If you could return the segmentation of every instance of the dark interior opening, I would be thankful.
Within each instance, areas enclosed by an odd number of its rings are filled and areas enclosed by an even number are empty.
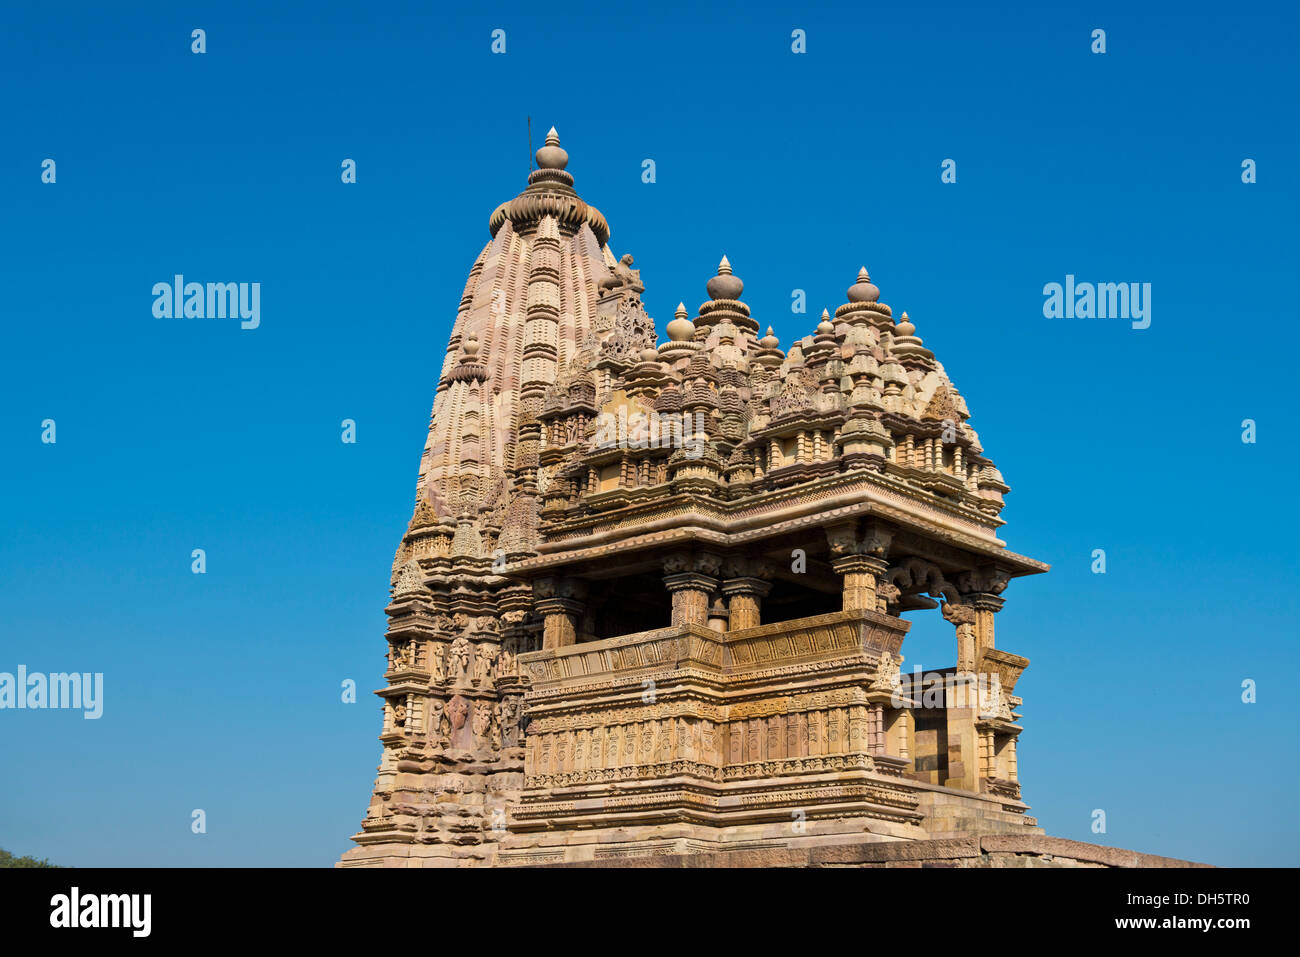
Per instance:
[[[586,641],[599,640],[668,627],[671,623],[671,596],[664,584],[662,574],[647,574],[629,575],[621,578],[590,581],[588,589],[588,617],[579,640]]]
[[[842,594],[838,587],[833,592],[820,590],[781,579],[773,581],[771,592],[763,600],[761,610],[761,620],[764,625],[842,611],[843,601]]]

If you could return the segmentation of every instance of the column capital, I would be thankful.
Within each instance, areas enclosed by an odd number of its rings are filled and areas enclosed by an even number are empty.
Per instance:
[[[539,613],[546,615],[559,613],[570,614],[580,614],[584,609],[584,603],[574,598],[549,597],[536,600],[536,608]]]
[[[888,555],[894,532],[893,526],[875,519],[868,518],[864,520],[852,520],[827,527],[825,532],[832,557],[837,557],[856,554],[883,559]]]
[[[975,592],[962,596],[968,600],[975,610],[996,613],[1005,605],[1005,599],[989,592]]]
[[[956,604],[950,601],[942,601],[941,606],[941,614],[945,620],[957,626],[975,624],[975,613],[976,609],[973,604],[962,603]]]
[[[718,585],[718,579],[714,577],[695,571],[681,571],[665,575],[663,579],[666,588],[671,592],[687,590],[712,592]]]
[[[831,565],[834,571],[840,575],[856,572],[868,573],[874,576],[881,576],[889,567],[886,559],[867,554],[849,553],[832,558]]]
[[[694,551],[684,551],[670,554],[663,560],[663,569],[666,575],[673,575],[686,572],[696,572],[709,576],[717,576],[722,569],[723,561],[722,556],[710,552]]]
[[[533,580],[533,594],[536,601],[551,598],[557,598],[581,600],[585,598],[587,593],[587,583],[580,579],[558,576],[549,576]]]
[[[770,591],[772,586],[770,582],[760,578],[750,577],[736,577],[723,580],[721,584],[722,593],[730,596],[735,595],[750,595],[758,597],[765,597]]]
[[[1011,577],[1010,573],[1003,569],[993,565],[987,565],[963,572],[956,577],[956,584],[963,593],[988,593],[995,596],[1000,594],[1007,586]]]

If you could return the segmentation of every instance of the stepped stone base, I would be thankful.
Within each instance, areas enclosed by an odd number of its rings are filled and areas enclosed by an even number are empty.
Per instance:
[[[605,860],[577,861],[553,866],[578,867],[681,868],[744,868],[748,867],[815,868],[898,868],[1079,867],[1198,868],[1211,866],[1182,860],[1035,834],[1023,834],[940,840],[873,842],[786,848],[742,848],[737,850],[627,858],[616,862]]]
[[[1112,847],[1050,837],[1040,833],[992,834],[981,837],[909,841],[873,839],[870,835],[857,835],[840,843],[791,846],[741,844],[725,849],[690,849],[691,841],[667,841],[634,849],[592,848],[594,856],[583,859],[545,859],[545,854],[520,855],[509,863],[524,867],[713,868],[973,868],[1079,867],[1086,868],[1204,868],[1210,865]],[[346,858],[336,866],[435,867],[468,863],[462,859],[418,856],[422,850],[405,844],[387,849],[394,853],[381,859]]]
[[[680,820],[613,828],[559,829],[504,834],[498,841],[482,842],[429,835],[415,842],[378,842],[349,849],[337,866],[411,868],[473,866],[506,867],[1098,867],[1201,867],[1191,862],[1047,836],[1033,819],[995,799],[935,786],[914,785],[919,819],[893,821],[870,817],[768,821],[717,828]]]

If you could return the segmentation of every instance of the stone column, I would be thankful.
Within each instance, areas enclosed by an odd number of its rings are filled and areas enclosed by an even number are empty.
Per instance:
[[[664,582],[672,597],[671,623],[675,626],[687,624],[707,625],[710,598],[718,584],[717,579],[695,571],[686,571],[665,575]]]
[[[974,611],[974,628],[975,646],[974,657],[976,661],[984,651],[995,647],[994,634],[994,616],[1003,606],[1005,600],[995,595],[984,591],[967,596]]]
[[[993,730],[988,728],[981,728],[979,732],[980,741],[981,777],[988,779],[997,778],[997,757],[995,749],[995,736]]]
[[[1010,574],[990,564],[963,573],[957,580],[957,585],[962,595],[962,600],[973,609],[974,653],[975,661],[986,650],[995,648],[994,633],[994,615],[1002,608],[1004,601],[1000,596],[1010,580]]]
[[[833,569],[843,577],[843,610],[877,610],[878,602],[876,591],[877,585],[888,568],[886,557],[892,540],[892,530],[874,521],[867,521],[860,526],[855,521],[826,529]]]
[[[664,584],[671,594],[672,605],[671,620],[673,627],[688,624],[707,626],[709,622],[709,608],[719,584],[717,575],[721,567],[721,560],[718,556],[707,553],[683,553],[670,555],[664,562]]]
[[[886,739],[884,713],[882,704],[877,702],[872,705],[872,719],[873,729],[871,750],[874,754],[885,755],[888,751]]]
[[[585,583],[577,580],[558,578],[545,578],[534,583],[535,607],[543,617],[543,651],[575,644],[577,640],[577,626],[584,609]]]
[[[955,604],[947,601],[942,604],[942,614],[945,619],[955,625],[957,641],[957,673],[974,672],[978,658],[977,633],[975,628],[976,610],[972,604]]]
[[[738,577],[726,579],[722,582],[721,591],[729,598],[730,630],[738,630],[755,627],[761,625],[761,600],[770,592],[771,584],[761,579],[752,577]]]
[[[728,624],[730,619],[730,614],[723,596],[716,592],[712,597],[708,613],[707,625],[712,631],[725,632],[729,630]]]
[[[877,610],[876,590],[879,577],[883,575],[889,566],[886,560],[867,555],[851,554],[832,559],[831,563],[834,570],[843,577],[843,610]]]

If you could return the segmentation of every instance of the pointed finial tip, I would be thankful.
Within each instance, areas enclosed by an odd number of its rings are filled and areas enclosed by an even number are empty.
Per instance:
[[[563,170],[568,163],[568,153],[560,147],[560,140],[556,130],[553,126],[547,134],[544,145],[536,151],[535,158],[539,169],[552,169]]]
[[[766,333],[768,335],[774,335],[774,331],[773,327],[769,325],[767,328]]]
[[[854,284],[849,288],[847,295],[850,303],[867,303],[876,302],[879,297],[879,290],[870,280],[868,271],[864,265],[860,270]]]
[[[718,266],[716,275],[707,281],[706,287],[711,300],[739,300],[744,288],[744,284],[739,277],[734,275],[729,259],[724,254]]]

